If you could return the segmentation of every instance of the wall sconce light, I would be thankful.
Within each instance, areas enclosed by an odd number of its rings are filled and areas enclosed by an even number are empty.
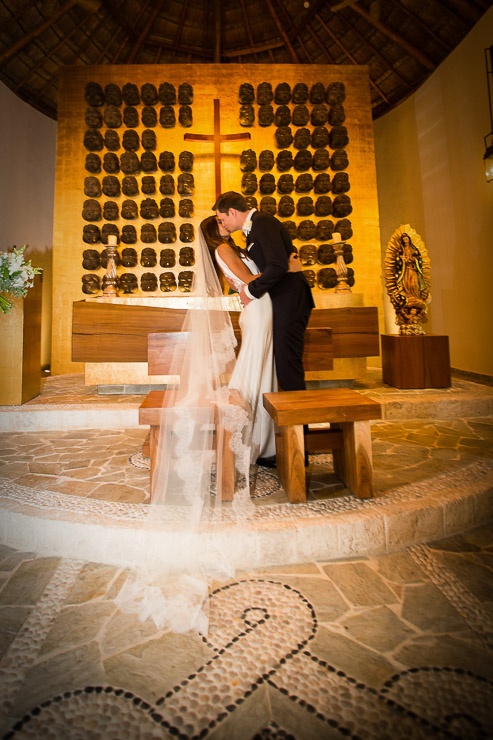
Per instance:
[[[483,157],[486,178],[487,182],[493,182],[493,111],[492,104],[491,81],[493,77],[493,46],[491,46],[485,50],[485,57],[487,77],[488,94],[490,117],[490,133],[484,137],[485,147],[485,153]]]

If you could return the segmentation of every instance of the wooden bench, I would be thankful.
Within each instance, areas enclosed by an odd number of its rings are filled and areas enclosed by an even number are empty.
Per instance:
[[[233,452],[230,447],[231,433],[225,429],[222,420],[222,411],[220,405],[206,401],[202,407],[205,411],[210,408],[215,427],[216,470],[217,476],[217,498],[226,501],[233,500],[235,485],[235,469]],[[151,464],[151,502],[156,496],[154,475],[159,447],[159,441],[161,424],[165,422],[167,410],[171,408],[175,394],[165,391],[150,391],[139,410],[139,425],[150,425],[150,431],[148,445]],[[243,400],[238,391],[232,390],[230,394],[230,403],[234,403],[244,406]]]
[[[334,469],[347,488],[359,498],[369,498],[373,497],[371,436],[369,420],[381,418],[381,408],[380,404],[351,389],[336,388],[332,389],[267,393],[263,397],[264,406],[275,422],[277,466],[279,476],[290,503],[306,502],[305,452],[318,452],[333,450]],[[330,429],[310,430],[304,435],[303,424],[330,423]]]

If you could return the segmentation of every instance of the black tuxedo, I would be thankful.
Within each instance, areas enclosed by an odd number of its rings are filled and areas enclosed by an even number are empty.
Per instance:
[[[303,362],[304,334],[314,303],[310,288],[302,272],[288,273],[289,255],[295,251],[291,238],[282,223],[272,216],[264,213],[254,212],[252,216],[252,226],[247,238],[247,250],[262,274],[247,286],[252,297],[259,298],[266,292],[270,294],[273,307],[273,342],[277,376],[282,390],[305,390]]]

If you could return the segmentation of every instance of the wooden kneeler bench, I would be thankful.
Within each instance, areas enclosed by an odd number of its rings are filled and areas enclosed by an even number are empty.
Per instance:
[[[226,501],[230,501],[234,499],[235,479],[235,469],[233,452],[230,448],[231,433],[225,429],[222,420],[221,406],[207,401],[207,409],[212,405],[214,410],[214,422],[216,430],[215,438],[217,481],[217,498]],[[151,462],[151,502],[154,496],[154,474],[159,445],[160,426],[168,408],[167,402],[171,403],[173,399],[173,394],[166,391],[150,391],[139,409],[139,425],[150,425],[149,444],[149,455]],[[245,406],[240,393],[235,390],[230,390],[230,403]]]
[[[359,498],[369,498],[373,497],[371,436],[369,420],[381,418],[381,405],[357,392],[347,388],[267,393],[263,396],[263,405],[275,422],[277,469],[281,481],[290,503],[306,502],[305,452],[323,452],[333,449],[334,469],[347,488]],[[329,422],[330,429],[313,429],[304,434],[303,425]]]

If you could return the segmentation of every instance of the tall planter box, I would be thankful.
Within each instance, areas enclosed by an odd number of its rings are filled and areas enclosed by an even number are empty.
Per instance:
[[[41,299],[42,291],[41,276],[37,275],[34,282],[34,286],[28,291],[26,298],[16,298],[12,299],[13,307],[8,314],[0,315],[0,405],[20,405],[40,394],[41,384]]]

